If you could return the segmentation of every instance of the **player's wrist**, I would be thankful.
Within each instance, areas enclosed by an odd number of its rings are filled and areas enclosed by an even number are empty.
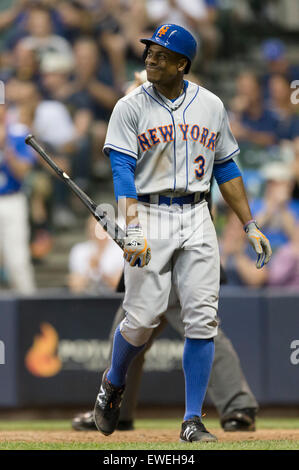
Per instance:
[[[143,236],[143,230],[141,225],[138,221],[138,223],[131,223],[127,225],[126,230],[126,234],[129,235],[134,235],[134,234],[139,236]]]
[[[254,219],[252,219],[250,220],[244,224],[243,228],[246,233],[247,233],[248,229],[251,224],[254,224],[258,229],[258,225],[256,220]]]

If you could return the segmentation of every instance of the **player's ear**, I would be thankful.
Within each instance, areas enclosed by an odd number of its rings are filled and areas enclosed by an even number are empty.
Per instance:
[[[183,57],[179,60],[178,65],[178,71],[180,72],[184,72],[186,67],[187,67],[188,63],[188,62],[187,58]]]

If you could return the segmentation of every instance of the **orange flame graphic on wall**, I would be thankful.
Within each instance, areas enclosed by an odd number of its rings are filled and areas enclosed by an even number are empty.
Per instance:
[[[62,365],[60,360],[57,355],[58,335],[55,329],[48,323],[44,323],[40,325],[41,334],[35,336],[33,344],[26,355],[25,360],[25,364],[27,368],[33,375],[43,377],[50,377],[56,375],[60,370]]]

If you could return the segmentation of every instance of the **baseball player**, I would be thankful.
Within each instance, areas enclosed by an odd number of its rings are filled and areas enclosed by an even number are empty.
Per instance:
[[[219,413],[221,425],[225,432],[248,431],[255,431],[255,420],[258,404],[250,389],[242,370],[238,356],[232,344],[220,327],[218,333],[214,339],[215,343],[215,355],[207,391]],[[180,316],[180,305],[174,293],[171,297],[167,312],[163,316],[159,327],[154,330],[144,349],[133,359],[128,370],[126,381],[126,387],[121,404],[120,413],[117,429],[126,431],[134,429],[134,415],[136,410],[144,363],[146,354],[157,337],[168,323],[172,326],[183,339],[184,329]],[[93,410],[77,414],[72,421],[72,428],[78,431],[93,431],[97,429],[94,421]],[[112,342],[116,327],[125,317],[125,313],[121,305],[115,316],[111,330],[110,337]]]
[[[214,338],[217,334],[218,321],[217,316],[219,285],[219,253],[215,231],[205,199],[213,172],[225,200],[239,218],[257,255],[257,268],[261,268],[271,258],[271,246],[252,218],[240,172],[233,159],[239,150],[230,129],[226,112],[220,99],[206,89],[184,79],[196,54],[196,41],[188,31],[178,25],[164,24],[156,30],[151,38],[141,39],[145,46],[144,55],[148,81],[117,102],[110,119],[104,149],[111,162],[116,198],[121,202],[126,219],[126,237],[124,241],[125,273],[125,293],[123,307],[127,316],[116,329],[110,367],[104,372],[100,390],[95,403],[94,417],[97,428],[105,435],[110,435],[117,426],[121,401],[125,386],[126,374],[131,361],[145,346],[154,328],[159,326],[162,314],[167,308],[170,292],[173,286],[179,299],[185,337],[183,364],[185,379],[185,413],[180,435],[181,440],[185,442],[218,440],[205,427],[201,419],[202,404],[206,391],[214,355]]]

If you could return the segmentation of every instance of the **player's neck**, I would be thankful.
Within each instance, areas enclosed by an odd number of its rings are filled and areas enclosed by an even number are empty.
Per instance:
[[[177,98],[183,93],[184,87],[184,82],[181,78],[180,81],[172,84],[171,85],[167,84],[155,83],[154,85],[157,91],[165,97],[170,100],[172,100]]]

